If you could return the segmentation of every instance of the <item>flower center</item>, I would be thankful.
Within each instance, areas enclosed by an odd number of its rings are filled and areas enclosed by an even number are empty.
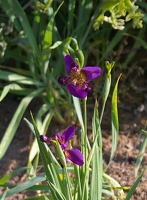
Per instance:
[[[86,83],[87,79],[86,73],[83,71],[79,71],[71,70],[68,76],[68,82],[69,84],[73,84],[74,86],[79,85],[80,87],[84,87],[82,86]]]

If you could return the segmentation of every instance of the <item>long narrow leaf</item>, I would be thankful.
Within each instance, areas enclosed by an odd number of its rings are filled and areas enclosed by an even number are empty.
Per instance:
[[[5,199],[7,195],[8,190],[7,188],[1,197],[1,200],[5,200]]]
[[[8,174],[4,175],[0,180],[0,185],[4,184],[11,178],[15,175],[19,173],[20,172],[27,170],[29,167],[24,167],[17,169],[13,171]]]
[[[11,90],[24,90],[17,84],[14,83],[10,84],[4,87],[0,95],[0,101],[2,101],[9,92]]]
[[[51,18],[48,24],[47,25],[46,29],[42,43],[42,56],[41,56],[43,64],[42,62],[43,67],[44,65],[43,74],[46,74],[47,68],[48,70],[48,66],[50,55],[50,48],[52,44],[52,36],[54,21],[54,19],[60,8],[63,4],[63,2],[61,2],[61,3],[57,9],[53,14],[51,17]]]
[[[102,57],[101,58],[100,62],[104,59],[105,59],[108,54],[113,50],[116,45],[120,42],[124,35],[123,34],[130,28],[130,24],[126,25],[125,29],[117,32],[113,37],[111,41],[104,52]]]
[[[41,142],[39,138],[40,134],[37,128],[36,124],[32,115],[31,113],[32,119],[32,120],[36,136],[40,151],[40,152],[42,159],[46,175],[49,187],[50,191],[51,189],[51,194],[52,194],[55,200],[66,200],[66,199],[61,191],[63,190],[63,186],[59,174],[58,176],[58,172],[57,168],[59,168],[59,163],[58,166],[56,161],[55,163],[53,157],[52,159],[52,154],[49,153],[51,152],[48,152],[49,149],[46,144]]]
[[[75,108],[78,118],[79,121],[81,125],[83,131],[84,129],[84,125],[82,113],[79,99],[74,97],[73,96],[73,101]]]
[[[10,122],[2,139],[0,147],[0,160],[3,157],[9,146],[13,138],[18,127],[24,113],[27,107],[34,97],[37,96],[43,92],[43,89],[38,89],[22,99]]]
[[[111,154],[110,161],[113,157],[117,146],[118,138],[119,127],[118,116],[117,100],[117,96],[118,84],[119,80],[121,75],[119,76],[114,89],[112,97],[111,115],[112,119],[111,118],[112,132],[112,145]]]
[[[106,103],[106,101],[107,101],[110,90],[111,84],[111,71],[113,68],[115,63],[113,62],[111,63],[107,61],[105,63],[107,70],[107,74],[104,85],[102,93],[102,99],[103,103],[101,112],[100,117],[100,123],[101,123],[103,116]]]
[[[23,9],[17,0],[1,0],[2,4],[4,8],[4,9],[10,18],[12,22],[16,25],[15,21],[13,20],[17,18],[19,21],[25,33],[26,34],[30,44],[32,48],[35,55],[38,56],[39,56],[39,49],[35,38],[31,27],[27,17]]]
[[[144,139],[140,147],[139,152],[137,158],[135,169],[135,176],[137,176],[138,171],[142,161],[146,148],[147,144],[147,132],[145,131],[144,130],[145,134],[146,134]]]
[[[100,127],[100,123],[98,115],[98,111],[97,106],[98,108],[97,102],[96,102],[94,110],[93,123],[92,121],[93,133],[93,140],[96,136],[97,138],[95,148],[92,160],[92,178],[91,183],[90,196],[90,200],[96,199],[94,200],[100,200],[102,197],[102,173],[103,169],[102,164],[103,166],[102,157],[102,137]]]
[[[18,19],[14,14],[14,12],[12,8],[9,3],[9,1],[5,0],[1,0],[1,1],[3,8],[7,14],[14,24],[17,30],[21,31],[21,26]]]
[[[82,39],[84,34],[85,34],[85,29],[86,31],[88,24],[89,26],[89,22],[90,14],[92,9],[93,3],[93,1],[85,0],[84,1],[82,0],[82,2],[79,1],[78,3],[79,3],[77,10],[78,9],[77,25],[78,28],[77,29],[76,34],[79,41],[79,44],[80,42],[81,43]],[[80,46],[81,48],[81,44],[80,44]]]
[[[38,126],[38,127],[40,131],[42,134],[46,134],[46,132],[48,128],[49,125],[54,113],[53,111],[48,112],[43,122],[42,121],[40,117],[43,117],[44,113],[46,113],[50,107],[49,105],[45,104],[41,107],[43,108],[39,110],[39,112],[41,115],[42,116],[37,115],[37,118],[36,116],[38,123],[37,122]],[[31,147],[31,149],[29,153],[28,163],[28,167],[29,166],[38,152],[39,149],[38,148],[37,140],[35,139]]]
[[[107,174],[105,173],[103,173],[103,176],[107,181],[108,182],[111,184],[112,188],[117,189],[119,194],[120,199],[123,200],[126,196],[123,190],[123,189],[119,183],[113,178]]]
[[[67,37],[70,37],[72,32],[72,30],[73,26],[72,28],[73,24],[74,14],[76,2],[75,0],[70,0],[69,3],[68,14],[67,29]]]
[[[9,197],[22,191],[26,190],[26,189],[31,187],[38,183],[42,182],[46,180],[46,178],[44,174],[43,174],[41,175],[40,175],[25,182],[20,184],[17,186],[7,191],[6,197]]]
[[[32,124],[33,123],[30,123],[25,117],[24,119],[33,133],[36,137],[34,127]],[[59,165],[59,164],[56,159],[48,147],[47,152],[48,150],[47,154],[48,155],[48,154],[51,155],[52,158],[54,162],[58,165]],[[44,143],[45,147],[46,149],[46,146]],[[48,156],[47,156],[47,157],[48,157]]]
[[[131,188],[126,198],[124,199],[126,200],[130,200],[138,185],[141,180],[141,179],[143,176],[147,168],[139,175],[139,176],[132,187]]]
[[[29,77],[21,75],[14,73],[8,71],[0,70],[0,80],[3,80],[11,82],[12,81],[16,83],[24,84],[29,85],[35,85],[42,86],[43,84],[39,81],[37,81]]]

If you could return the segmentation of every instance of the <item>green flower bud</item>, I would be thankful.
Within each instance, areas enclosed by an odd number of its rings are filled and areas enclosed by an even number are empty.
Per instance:
[[[75,50],[75,57],[77,58],[79,66],[79,70],[80,69],[83,67],[84,63],[84,56],[82,51],[81,50],[77,50],[76,52]]]

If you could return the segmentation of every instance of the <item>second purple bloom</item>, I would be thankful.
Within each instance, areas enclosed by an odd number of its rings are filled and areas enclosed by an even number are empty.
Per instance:
[[[84,158],[80,150],[75,148],[72,148],[69,143],[70,139],[71,140],[75,133],[75,129],[74,126],[70,126],[61,134],[63,135],[58,134],[54,134],[54,138],[53,139],[46,137],[48,136],[42,135],[40,136],[40,140],[43,142],[48,143],[53,142],[54,144],[54,141],[59,142],[60,145],[63,152],[65,156],[66,160],[69,160],[78,165],[81,166],[84,164]]]

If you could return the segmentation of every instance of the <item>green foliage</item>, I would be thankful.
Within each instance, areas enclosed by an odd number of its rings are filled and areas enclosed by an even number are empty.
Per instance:
[[[143,176],[146,170],[146,168],[139,176],[132,187],[131,188],[125,199],[126,200],[130,200],[130,199],[135,191],[137,186],[141,180],[141,179]]]
[[[35,136],[28,158],[28,167],[19,169],[5,176],[0,179],[0,184],[3,188],[7,188],[1,197],[2,200],[24,190],[42,191],[40,197],[31,197],[26,199],[39,199],[68,200],[108,199],[111,197],[124,199],[125,195],[124,191],[125,187],[121,187],[118,182],[107,174],[107,169],[116,151],[119,127],[117,104],[118,88],[119,76],[116,82],[112,93],[111,106],[112,146],[111,150],[110,161],[105,169],[103,166],[103,156],[102,151],[103,147],[101,126],[106,105],[107,100],[110,95],[111,83],[111,75],[115,62],[105,62],[105,60],[113,60],[112,52],[120,43],[124,37],[130,37],[134,39],[133,47],[136,48],[139,44],[146,50],[147,44],[145,40],[146,26],[143,27],[142,20],[147,24],[147,14],[143,11],[147,6],[146,2],[126,0],[119,1],[115,0],[98,2],[89,0],[77,1],[73,0],[65,1],[54,1],[50,0],[46,1],[30,1],[29,5],[22,6],[24,1],[10,0],[1,0],[1,4],[3,11],[0,32],[0,78],[1,84],[0,101],[4,100],[8,93],[16,94],[21,100],[10,122],[2,139],[0,147],[0,159],[4,156],[13,138],[21,120],[30,102],[35,98],[40,98],[42,102],[34,120],[32,115],[32,123],[25,119],[32,132]],[[73,98],[58,84],[57,79],[61,74],[65,74],[65,70],[63,67],[63,55],[70,54],[79,65],[81,69],[89,59],[92,64],[95,63],[102,67],[105,63],[107,69],[103,69],[105,76],[104,85],[101,94],[101,98],[96,97],[93,113],[92,124],[92,141],[88,141],[87,124],[87,102],[85,98],[83,102],[73,96]],[[53,117],[64,125],[78,118],[81,128],[81,147],[85,162],[82,167],[75,166],[68,166],[61,148],[57,142],[57,154],[64,168],[62,168],[59,162],[48,146],[40,141],[39,136],[46,133]],[[7,182],[13,175],[26,169],[30,178],[31,179],[17,186],[7,186]],[[137,159],[136,175],[141,162],[146,144],[146,136]],[[45,174],[35,177],[37,168],[38,170],[39,154],[40,153],[44,168]],[[135,190],[144,173],[143,170],[126,197],[126,200],[130,198]],[[131,52],[127,57],[124,63],[125,68],[135,55],[136,52]],[[141,28],[137,37],[135,32],[130,31],[131,26],[134,28]],[[44,180],[48,181],[46,185],[42,184]],[[108,26],[105,22],[110,23],[112,27]],[[134,23],[127,23],[132,20]],[[74,176],[69,176],[69,174],[74,174]]]
[[[54,78],[48,69],[48,66],[50,54],[50,47],[52,44],[52,30],[54,18],[58,11],[58,9],[52,14],[50,19],[47,25],[45,23],[44,25],[46,29],[42,38],[41,44],[37,45],[37,39],[35,35],[27,17],[23,9],[18,1],[2,1],[3,8],[7,13],[17,30],[23,31],[26,37],[25,38],[29,51],[25,50],[27,54],[20,59],[23,63],[26,59],[28,62],[28,69],[12,67],[8,68],[1,66],[0,73],[0,79],[5,81],[1,94],[0,99],[3,100],[6,95],[10,92],[15,94],[24,96],[9,125],[4,135],[1,143],[0,152],[0,158],[2,158],[6,151],[16,131],[20,121],[26,109],[31,101],[36,97],[41,97],[43,101],[47,102],[51,104],[50,108],[53,108],[57,102],[57,100],[55,104],[54,97],[56,91],[54,86],[53,90],[51,84],[54,80]],[[55,112],[58,119],[62,122],[64,122],[57,110]],[[43,113],[47,113],[48,109]],[[60,8],[62,4],[58,7]],[[46,126],[48,123],[46,121]],[[22,47],[27,48],[25,46]],[[36,20],[36,18],[33,19]]]
[[[137,176],[139,168],[141,164],[145,151],[147,144],[147,132],[144,130],[142,130],[140,136],[142,136],[142,133],[145,133],[144,139],[142,143],[141,144],[138,155],[136,163],[135,172],[135,176]]]
[[[118,115],[117,100],[118,83],[120,78],[120,75],[116,83],[112,97],[112,102],[111,106],[112,112],[111,110],[112,119],[111,123],[112,129],[112,148],[111,155],[110,159],[112,159],[114,156],[118,141],[119,126]]]
[[[18,185],[13,187],[7,191],[5,197],[9,197],[13,195],[14,194],[16,194],[22,191],[32,187],[33,186],[38,183],[43,182],[46,178],[44,174],[42,175],[40,175],[27,181],[22,183]],[[5,187],[10,187],[6,185]],[[34,190],[35,186],[34,188],[31,189]],[[44,189],[43,186],[42,189]]]

